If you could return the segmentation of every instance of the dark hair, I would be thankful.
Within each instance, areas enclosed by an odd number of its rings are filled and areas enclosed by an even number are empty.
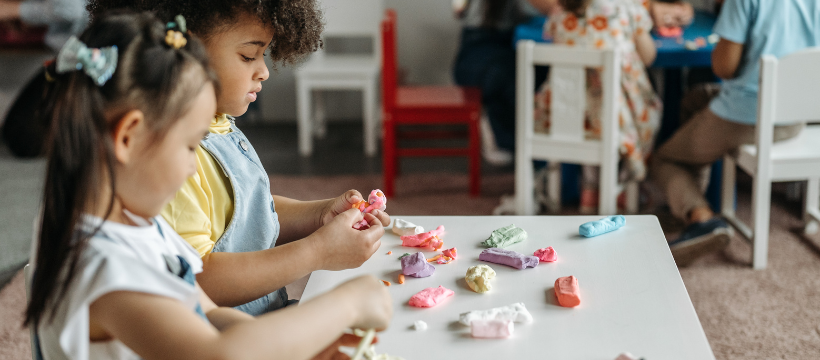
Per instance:
[[[158,139],[183,115],[188,111],[195,96],[209,83],[217,87],[216,77],[209,69],[204,48],[195,38],[186,35],[187,45],[177,50],[165,43],[166,27],[152,15],[120,12],[98,17],[81,36],[80,40],[90,48],[117,46],[119,59],[112,78],[99,87],[82,69],[56,75],[51,64],[49,74],[54,79],[49,84],[44,113],[51,126],[47,149],[49,156],[43,196],[42,214],[30,302],[26,312],[26,324],[37,327],[47,314],[51,322],[55,312],[47,310],[63,299],[78,269],[78,263],[88,240],[98,229],[82,229],[83,214],[107,207],[105,218],[110,215],[115,192],[113,143],[110,134],[124,114],[135,109],[142,110],[147,125]],[[112,199],[106,204],[100,203],[106,194]]]
[[[93,18],[98,13],[111,9],[126,8],[139,11],[155,11],[160,18],[171,18],[179,14],[184,16],[191,31],[207,42],[209,38],[227,30],[241,15],[246,14],[256,17],[266,26],[270,26],[273,33],[273,39],[269,48],[270,57],[275,65],[279,63],[287,65],[299,62],[303,56],[322,48],[321,34],[324,27],[321,13],[316,4],[316,0],[88,0],[87,9]]]
[[[559,0],[559,3],[564,10],[577,16],[578,17],[584,17],[587,8],[591,0]]]

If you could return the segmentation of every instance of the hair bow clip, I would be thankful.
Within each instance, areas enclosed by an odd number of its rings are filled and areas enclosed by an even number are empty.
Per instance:
[[[167,29],[165,40],[167,44],[175,49],[179,49],[183,47],[187,44],[187,40],[184,36],[184,33],[187,32],[187,25],[185,20],[182,15],[177,15],[174,21],[167,23],[166,28]],[[175,27],[177,27],[180,31],[171,30]]]
[[[113,75],[117,65],[118,57],[118,51],[116,45],[100,48],[89,48],[75,36],[71,36],[58,54],[56,62],[56,73],[61,74],[71,71],[82,70],[99,86],[103,86]]]

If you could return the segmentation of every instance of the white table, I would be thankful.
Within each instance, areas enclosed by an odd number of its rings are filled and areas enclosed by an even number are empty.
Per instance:
[[[440,225],[445,225],[444,248],[458,247],[458,258],[449,264],[436,266],[436,273],[427,279],[407,277],[404,285],[397,284],[397,277],[401,270],[399,256],[406,252],[413,254],[421,249],[402,247],[399,237],[388,231],[384,234],[380,250],[359,268],[342,271],[317,271],[312,274],[302,297],[303,302],[334,287],[343,281],[362,274],[370,274],[393,283],[389,288],[394,302],[394,316],[388,330],[380,334],[376,352],[400,356],[406,359],[590,359],[612,360],[621,352],[628,352],[648,360],[699,359],[715,359],[670,252],[656,216],[626,216],[626,226],[614,232],[589,239],[578,236],[578,225],[601,216],[541,216],[491,217],[393,216],[421,225],[428,231]],[[529,239],[506,248],[530,255],[537,249],[553,245],[558,255],[558,262],[540,264],[535,268],[519,270],[501,265],[477,261],[482,248],[480,244],[493,230],[512,223],[527,231]],[[515,324],[515,333],[509,339],[473,339],[468,328],[458,323],[459,313],[513,304],[522,301],[534,317],[532,324]],[[582,304],[575,308],[559,307],[552,288],[556,278],[571,275],[578,277]],[[464,280],[467,267],[488,263],[497,273],[491,293],[479,294],[471,291]],[[409,298],[422,289],[440,285],[455,291],[455,295],[435,307],[421,309],[407,305]],[[415,320],[424,320],[430,327],[419,333],[410,327]],[[425,250],[425,257],[430,258],[435,252]]]

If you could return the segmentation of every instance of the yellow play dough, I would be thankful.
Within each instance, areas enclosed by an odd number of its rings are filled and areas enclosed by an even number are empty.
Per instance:
[[[492,287],[489,280],[494,278],[496,274],[494,270],[489,265],[477,265],[469,268],[465,276],[465,279],[469,287],[474,291],[478,293],[484,293],[490,291]]]

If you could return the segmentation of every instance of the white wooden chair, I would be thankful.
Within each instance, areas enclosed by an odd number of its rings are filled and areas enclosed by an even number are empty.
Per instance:
[[[300,153],[305,157],[311,154],[314,128],[320,136],[325,130],[325,111],[320,91],[313,92],[313,90],[362,90],[363,106],[364,151],[367,156],[372,156],[376,153],[378,118],[377,99],[378,79],[381,69],[381,47],[380,24],[384,11],[383,0],[325,0],[321,2],[324,11],[325,25],[324,38],[367,37],[372,38],[372,54],[328,54],[324,49],[317,52],[304,64],[295,70],[298,106],[297,107],[299,142]],[[311,114],[311,95],[315,95],[315,108]]]
[[[30,338],[31,352],[32,360],[43,360],[39,346],[39,342],[37,338],[37,334],[33,326],[29,326]],[[30,300],[30,292],[33,273],[33,269],[30,264],[26,264],[24,268],[24,281],[26,294],[26,298],[27,304]]]
[[[735,154],[725,156],[723,164],[722,197],[722,214],[732,226],[753,243],[753,268],[765,269],[767,265],[771,193],[771,182],[808,180],[805,214],[807,221],[806,231],[810,233],[817,231],[817,223],[820,219],[820,134],[820,126],[808,126],[795,138],[773,144],[774,125],[820,120],[820,107],[817,103],[817,95],[820,91],[820,48],[810,48],[777,59],[769,54],[761,58],[760,89],[758,99],[758,121],[756,127],[756,144],[741,146]],[[752,223],[749,227],[735,217],[735,177],[736,165],[753,177],[752,204]]]
[[[560,209],[561,178],[560,173],[560,163],[574,163],[600,166],[599,214],[614,214],[617,210],[617,197],[621,190],[618,183],[619,141],[619,126],[617,116],[617,99],[621,77],[620,54],[615,50],[595,50],[559,45],[537,44],[529,39],[517,43],[516,116],[516,201],[517,213],[523,215],[533,215],[534,205],[533,160],[545,160],[549,162],[548,198],[554,212]],[[602,68],[601,77],[603,88],[602,132],[600,140],[586,140],[584,136],[584,117],[586,98],[586,68]],[[563,89],[552,93],[550,134],[534,133],[534,67],[539,65],[550,66],[550,82],[553,89]],[[638,208],[637,193],[637,183],[629,183],[627,187],[627,212],[636,213]]]

